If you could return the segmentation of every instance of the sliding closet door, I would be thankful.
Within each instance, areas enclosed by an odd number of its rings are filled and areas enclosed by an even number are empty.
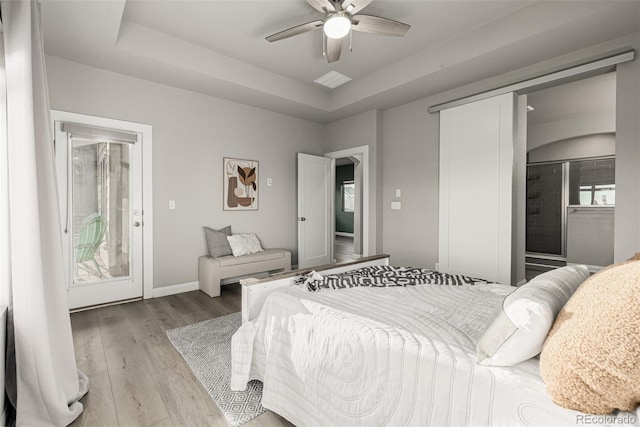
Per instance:
[[[515,284],[518,260],[514,256],[517,248],[516,235],[525,234],[516,228],[521,225],[518,217],[517,200],[521,197],[517,194],[519,179],[516,172],[524,174],[524,167],[523,146],[516,146],[519,136],[517,124],[518,99],[515,94],[510,93],[441,111],[440,120],[440,183],[439,206],[439,269],[445,272],[468,275],[496,281],[505,284]]]

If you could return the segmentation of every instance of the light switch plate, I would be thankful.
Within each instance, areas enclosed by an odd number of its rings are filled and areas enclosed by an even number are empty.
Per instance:
[[[175,210],[176,206],[175,200],[170,200],[169,203],[169,209],[171,210]]]
[[[272,186],[272,178],[267,178],[267,186]]]
[[[399,202],[391,202],[391,209],[394,210],[401,210],[401,202],[397,201]]]
[[[401,196],[401,189],[396,189],[395,192],[395,196],[396,198],[400,198]]]

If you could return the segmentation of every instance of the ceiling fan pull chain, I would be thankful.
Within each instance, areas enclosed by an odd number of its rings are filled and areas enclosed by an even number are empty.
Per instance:
[[[350,29],[349,36],[349,51],[351,52],[353,51],[352,47],[353,37],[353,30]]]
[[[327,37],[323,32],[323,50],[322,55],[323,53],[323,58],[326,58],[327,52]]]

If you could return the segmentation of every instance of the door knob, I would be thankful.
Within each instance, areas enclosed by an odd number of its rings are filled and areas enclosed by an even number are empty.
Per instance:
[[[141,223],[137,221],[136,221],[132,224],[136,227],[140,227]]]
[[[302,221],[306,221],[306,218],[304,217],[299,217],[299,220]]]

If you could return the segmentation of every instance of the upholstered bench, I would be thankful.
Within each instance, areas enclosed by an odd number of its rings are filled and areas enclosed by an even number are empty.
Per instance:
[[[287,271],[291,270],[291,252],[281,249],[266,249],[260,252],[235,257],[231,255],[218,257],[202,256],[199,259],[199,289],[211,297],[215,297],[220,296],[220,281],[223,279],[265,272],[278,271]]]

